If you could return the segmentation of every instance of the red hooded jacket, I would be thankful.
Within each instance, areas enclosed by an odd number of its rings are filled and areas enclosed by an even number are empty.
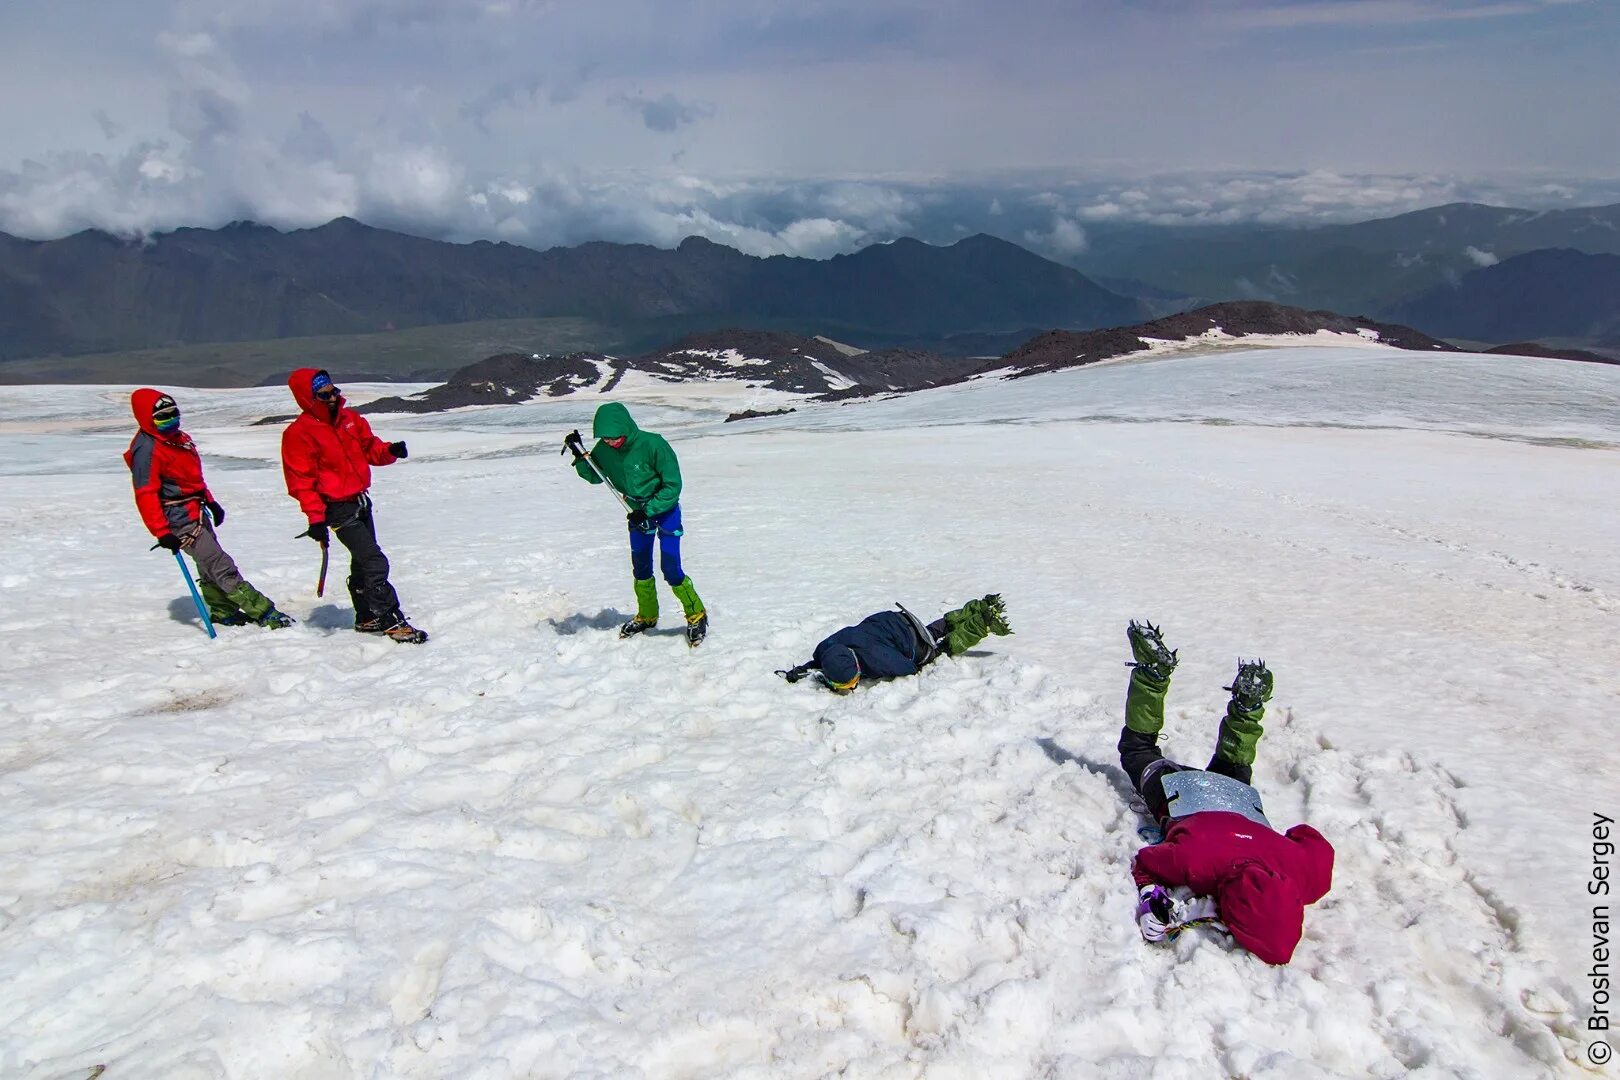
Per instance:
[[[1132,872],[1137,885],[1187,886],[1196,894],[1214,897],[1222,921],[1238,942],[1268,964],[1287,964],[1302,936],[1304,907],[1321,899],[1331,887],[1334,849],[1315,829],[1302,823],[1281,834],[1235,813],[1210,810],[1171,820],[1162,843],[1138,850]]]
[[[131,395],[131,410],[140,428],[123,457],[131,471],[135,503],[146,526],[155,538],[188,526],[200,518],[202,503],[215,501],[204,480],[199,454],[191,438],[181,429],[166,435],[156,431],[152,418],[154,403],[165,394],[153,388],[140,388]]]
[[[282,458],[287,490],[297,501],[312,525],[326,521],[326,502],[352,499],[369,489],[372,467],[390,464],[397,460],[386,442],[374,436],[366,419],[348,408],[341,397],[335,414],[313,395],[312,382],[321,369],[305,368],[292,372],[287,383],[303,412],[282,433]]]

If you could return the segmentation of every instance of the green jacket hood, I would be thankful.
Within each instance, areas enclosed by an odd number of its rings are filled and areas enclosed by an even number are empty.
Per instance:
[[[638,432],[639,428],[624,405],[617,402],[610,402],[602,405],[595,412],[593,422],[593,437],[599,439],[609,439],[632,436]]]

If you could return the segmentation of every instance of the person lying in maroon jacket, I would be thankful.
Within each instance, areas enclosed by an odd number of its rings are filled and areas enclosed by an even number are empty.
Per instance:
[[[1272,695],[1273,677],[1262,661],[1240,661],[1214,754],[1204,771],[1165,759],[1157,745],[1164,718],[1164,701],[1178,654],[1165,646],[1157,626],[1131,621],[1127,633],[1134,659],[1126,703],[1126,721],[1118,745],[1122,767],[1163,832],[1163,841],[1140,849],[1134,859],[1132,874],[1138,888],[1137,922],[1146,941],[1168,940],[1184,925],[1212,921],[1260,959],[1271,964],[1288,964],[1303,934],[1304,907],[1319,901],[1330,889],[1335,851],[1313,827],[1301,823],[1280,834],[1267,821],[1259,794],[1250,784],[1265,704]]]

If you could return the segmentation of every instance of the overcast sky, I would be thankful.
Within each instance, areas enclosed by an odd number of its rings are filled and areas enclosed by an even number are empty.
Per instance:
[[[1021,0],[1010,4],[941,0],[0,0],[0,230],[42,239],[93,226],[131,233],[249,218],[292,228],[342,215],[449,239],[504,238],[538,247],[603,238],[671,245],[693,232],[757,253],[830,254],[907,233],[938,241],[985,229],[1062,257],[1084,250],[1088,231],[1118,221],[1349,220],[1465,198],[1540,207],[1620,200],[1620,1],[1604,0]]]

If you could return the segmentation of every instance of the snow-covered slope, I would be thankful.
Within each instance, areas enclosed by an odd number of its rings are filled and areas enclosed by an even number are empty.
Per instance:
[[[724,387],[624,386],[643,425],[673,435],[686,476],[687,563],[715,619],[709,642],[693,654],[669,631],[621,644],[612,631],[631,606],[621,513],[556,456],[561,434],[590,420],[591,396],[436,416],[372,418],[381,434],[411,441],[411,460],[377,472],[378,525],[407,609],[435,638],[414,651],[352,634],[343,590],[315,600],[316,553],[273,465],[278,432],[246,423],[286,407],[284,390],[181,392],[229,519],[223,535],[249,577],[303,622],[294,631],[201,633],[171,558],[147,549],[118,456],[127,440],[122,393],[106,388],[0,388],[0,806],[0,1075],[57,1080],[106,1064],[108,1078],[552,1077],[1515,1076],[1582,1075],[1591,811],[1615,812],[1620,656],[1620,371],[1556,361],[1407,355],[1333,347],[1128,361],[723,425]],[[1182,652],[1166,741],[1172,753],[1201,761],[1237,654],[1265,656],[1279,680],[1256,777],[1275,822],[1311,821],[1338,847],[1337,878],[1290,967],[1275,970],[1199,934],[1155,950],[1136,937],[1128,865],[1138,841],[1114,762],[1130,616],[1155,618]],[[771,676],[833,628],[898,600],[927,615],[989,590],[1005,593],[1017,633],[915,678],[836,698]]]

